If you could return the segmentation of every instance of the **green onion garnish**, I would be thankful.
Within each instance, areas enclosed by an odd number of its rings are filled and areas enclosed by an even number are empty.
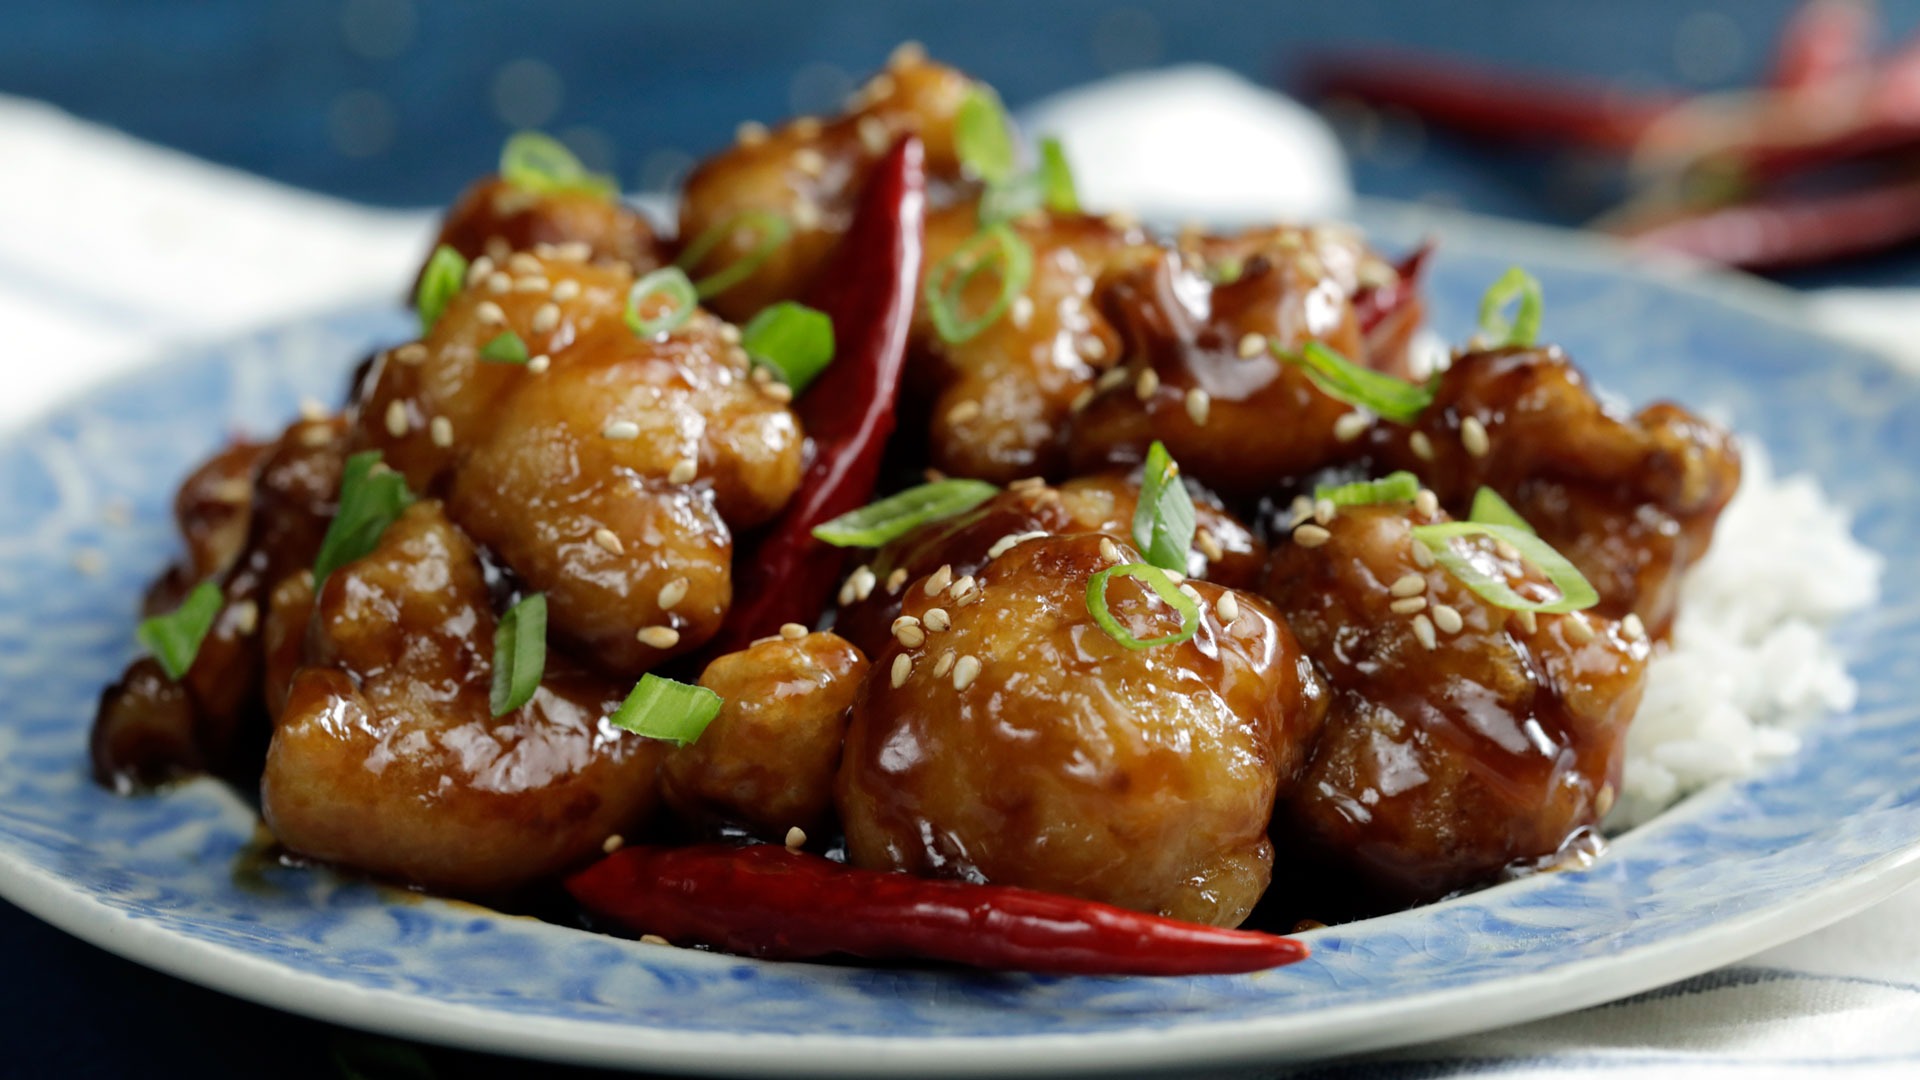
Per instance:
[[[1314,497],[1316,503],[1324,499],[1337,507],[1348,506],[1408,504],[1414,502],[1420,488],[1419,480],[1409,471],[1396,471],[1383,478],[1334,486],[1326,485],[1316,486]]]
[[[178,682],[190,669],[200,647],[224,604],[224,593],[218,585],[202,581],[173,612],[144,619],[137,628],[136,639],[148,649],[170,679]]]
[[[1049,137],[1040,140],[1040,162],[1038,170],[1040,185],[1046,207],[1056,213],[1077,213],[1081,207],[1073,174],[1062,145],[1057,138]]]
[[[687,684],[646,673],[609,720],[613,725],[645,737],[669,742],[683,747],[696,741],[720,711],[724,702],[718,694],[702,686]]]
[[[452,247],[443,244],[436,247],[423,272],[416,291],[415,304],[423,335],[430,331],[437,322],[450,300],[463,289],[469,266],[468,260]]]
[[[1404,424],[1413,422],[1434,398],[1430,390],[1357,365],[1320,342],[1308,341],[1298,353],[1289,354],[1274,346],[1274,351],[1283,361],[1300,364],[1314,385],[1327,395],[1345,403],[1368,409],[1384,419]]]
[[[1484,294],[1478,313],[1480,333],[1488,347],[1529,346],[1535,343],[1541,325],[1543,304],[1541,284],[1531,274],[1516,266],[1507,270]],[[1517,300],[1518,306],[1511,323],[1505,316],[1504,308]]]
[[[1533,533],[1507,525],[1468,521],[1416,526],[1411,531],[1412,537],[1432,551],[1436,562],[1487,602],[1502,608],[1551,614],[1577,611],[1593,606],[1599,598],[1596,590],[1567,559]],[[1483,571],[1471,556],[1452,546],[1456,537],[1486,536],[1512,545],[1525,561],[1543,572],[1560,595],[1549,602],[1535,602],[1522,597],[1509,586],[1504,576]]]
[[[1201,619],[1198,603],[1178,588],[1162,568],[1142,563],[1132,563],[1109,567],[1094,574],[1088,582],[1087,606],[1096,624],[1112,638],[1130,650],[1182,643],[1191,639],[1197,632]],[[1181,616],[1181,630],[1169,635],[1145,639],[1136,638],[1111,612],[1106,595],[1108,580],[1116,576],[1133,578],[1143,581],[1164,601],[1173,607]]]
[[[1244,275],[1244,261],[1238,258],[1229,257],[1207,267],[1204,273],[1208,281],[1215,286],[1224,286],[1234,284]]]
[[[792,235],[792,226],[784,217],[767,210],[747,210],[736,214],[706,229],[683,250],[674,265],[684,270],[693,270],[720,244],[742,229],[751,229],[759,238],[755,245],[744,257],[694,282],[698,298],[705,299],[726,291],[752,275]]]
[[[1196,523],[1194,506],[1184,484],[1179,477],[1179,469],[1162,443],[1156,440],[1151,444],[1144,464],[1141,491],[1132,522],[1132,536],[1150,565],[1182,573],[1186,572],[1188,551],[1194,537]]]
[[[539,687],[544,669],[546,650],[547,605],[543,594],[535,593],[520,600],[503,615],[496,627],[490,699],[491,715],[500,717],[525,705]]]
[[[943,260],[928,275],[922,296],[940,338],[951,345],[972,339],[998,321],[1027,286],[1033,273],[1032,249],[1006,225],[1000,223],[980,231]],[[992,270],[1000,279],[1000,288],[993,302],[971,320],[965,316],[964,299],[968,287],[978,275]]]
[[[647,274],[635,282],[628,295],[624,315],[626,323],[635,334],[644,338],[671,332],[687,322],[699,304],[695,288],[685,273],[676,267],[666,267]],[[640,314],[640,302],[654,296],[660,296],[668,301],[667,310],[651,319],[643,319]]]
[[[1502,525],[1519,529],[1531,534],[1537,533],[1528,522],[1512,508],[1508,502],[1492,489],[1482,486],[1476,493],[1470,509],[1469,520],[1478,523]]]
[[[1079,212],[1079,202],[1073,177],[1058,139],[1048,138],[1040,143],[1041,161],[1035,172],[1013,176],[1002,182],[988,185],[981,195],[977,211],[979,224],[985,226],[1011,220],[1043,206],[1052,212],[1065,214]]]
[[[530,358],[528,349],[524,341],[515,332],[509,331],[496,336],[481,348],[479,355],[483,361],[512,364],[527,364]]]
[[[1014,164],[1014,145],[1006,114],[996,94],[987,86],[976,84],[968,93],[957,114],[954,137],[955,147],[963,167],[976,177],[990,184],[1002,183],[1012,175]]]
[[[836,547],[878,547],[923,524],[952,517],[971,509],[998,493],[998,487],[982,481],[965,479],[947,479],[907,489],[845,514],[815,527],[811,532],[815,538]]]
[[[770,369],[797,394],[803,391],[833,360],[835,345],[832,321],[825,313],[795,302],[782,301],[764,309],[745,325],[742,331],[741,344],[750,357]]]
[[[415,500],[401,475],[380,465],[380,452],[369,450],[350,455],[343,468],[338,507],[319,548],[313,570],[316,592],[334,569],[366,556],[374,549],[385,530]]]
[[[618,189],[612,177],[590,172],[564,144],[550,136],[534,131],[522,131],[511,136],[504,145],[499,164],[499,175],[510,185],[524,191],[540,194],[580,192],[611,198]]]

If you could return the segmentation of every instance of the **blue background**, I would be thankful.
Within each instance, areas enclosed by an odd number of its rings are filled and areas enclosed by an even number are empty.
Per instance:
[[[1408,2],[1344,0],[1332,3],[1064,2],[725,3],[718,0],[472,0],[460,3],[419,0],[210,0],[164,4],[114,0],[0,1],[0,92],[43,99],[86,117],[206,158],[342,197],[401,207],[442,203],[494,159],[503,136],[522,125],[553,130],[632,189],[669,187],[696,157],[726,142],[738,121],[825,109],[907,37],[996,84],[1013,106],[1119,70],[1198,59],[1222,64],[1258,79],[1283,82],[1315,48],[1372,41],[1436,49],[1552,74],[1579,75],[1636,88],[1712,89],[1756,78],[1793,0]],[[200,990],[109,957],[0,904],[0,954],[11,977],[0,981],[0,1033],[8,1076],[335,1076],[332,1030]],[[1578,154],[1489,149],[1397,119],[1370,132],[1349,130],[1358,190],[1542,221],[1577,225],[1620,193],[1608,163]],[[1789,276],[1793,285],[1920,283],[1920,258],[1910,251]],[[438,1076],[524,1076],[524,1065],[434,1050]],[[1920,23],[1920,0],[1881,0],[1884,19],[1901,36]]]

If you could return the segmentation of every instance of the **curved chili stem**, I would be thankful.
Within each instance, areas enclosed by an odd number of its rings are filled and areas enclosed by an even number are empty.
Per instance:
[[[896,402],[923,255],[925,204],[924,150],[917,137],[903,137],[872,172],[853,223],[803,301],[831,317],[838,355],[796,404],[815,452],[798,491],[752,553],[736,561],[735,604],[709,655],[735,650],[791,621],[811,626],[834,592],[842,562],[841,552],[813,538],[812,528],[868,503],[880,468],[882,451],[895,423]]]
[[[584,907],[632,932],[657,934],[676,944],[698,944],[769,959],[802,960],[836,955],[945,961],[980,968],[1056,974],[1121,975],[1188,975],[1238,973],[1266,969],[1306,959],[1308,947],[1296,940],[1261,933],[1206,927],[1081,899],[1019,888],[917,878],[905,874],[851,868],[818,856],[771,845],[736,847],[706,845],[680,848],[626,847],[566,880],[566,888]]]

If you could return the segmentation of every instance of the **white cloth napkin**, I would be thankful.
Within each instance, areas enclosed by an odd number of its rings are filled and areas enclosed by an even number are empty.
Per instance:
[[[0,395],[0,426],[40,411],[59,398],[192,341],[218,338],[373,296],[396,297],[426,248],[435,214],[375,210],[296,190],[180,155],[77,120],[36,102],[0,100],[0,248],[0,312],[14,350],[7,395]],[[1356,1077],[1426,1077],[1487,1073],[1530,1078],[1591,1069],[1634,1078],[1691,1076],[1800,1077],[1813,1070],[1855,1077],[1910,1077],[1920,1070],[1920,890],[1910,890],[1863,914],[1737,965],[1628,1001],[1495,1032],[1305,1069]],[[1311,112],[1217,69],[1191,67],[1119,78],[1042,103],[1027,113],[1033,127],[1059,133],[1081,160],[1124,161],[1126,166],[1084,172],[1090,203],[1152,212],[1175,206],[1216,216],[1323,217],[1340,212],[1350,197],[1338,145]],[[1920,368],[1920,306],[1912,292],[1849,292],[1814,297],[1810,318],[1899,352]],[[1150,156],[1125,156],[1128,147],[1153,146]]]

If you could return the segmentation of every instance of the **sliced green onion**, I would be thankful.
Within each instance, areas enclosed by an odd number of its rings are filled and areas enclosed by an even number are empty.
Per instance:
[[[498,717],[518,709],[532,699],[542,680],[546,651],[547,604],[543,594],[536,593],[523,598],[503,615],[496,628],[490,698],[491,715]]]
[[[423,335],[432,329],[452,298],[463,290],[469,266],[468,260],[452,247],[443,244],[436,247],[422,273],[415,295],[415,304]]]
[[[526,364],[530,357],[527,346],[517,333],[508,330],[488,342],[480,349],[479,356],[483,361],[512,364]]]
[[[1537,339],[1542,318],[1543,301],[1540,281],[1518,266],[1507,270],[1484,294],[1478,313],[1480,333],[1489,347],[1516,346],[1531,346]],[[1518,306],[1512,321],[1508,321],[1504,309],[1517,300]]]
[[[334,569],[366,556],[374,549],[385,530],[414,500],[401,475],[381,465],[379,452],[369,450],[350,455],[343,468],[338,508],[321,543],[313,569],[316,592]]]
[[[1196,522],[1194,506],[1184,484],[1179,477],[1179,469],[1162,443],[1156,439],[1151,445],[1144,464],[1141,491],[1132,522],[1132,536],[1150,565],[1183,573],[1187,570],[1187,555],[1195,533]]]
[[[566,146],[557,139],[536,131],[522,131],[511,136],[503,146],[498,173],[510,185],[524,191],[541,194],[578,192],[611,198],[618,189],[612,177],[590,172]]]
[[[646,673],[609,721],[616,726],[644,737],[670,742],[682,747],[695,742],[721,710],[724,701],[716,692],[702,686],[683,683]]]
[[[1201,617],[1198,605],[1193,598],[1182,592],[1162,568],[1142,563],[1133,563],[1109,567],[1094,574],[1088,582],[1087,606],[1096,624],[1121,645],[1131,650],[1183,643],[1191,639],[1199,628]],[[1134,578],[1145,582],[1159,598],[1173,607],[1181,617],[1181,630],[1169,635],[1145,639],[1136,638],[1109,609],[1106,593],[1108,581],[1115,576]]]
[[[1039,142],[1040,160],[1038,171],[1040,186],[1047,208],[1056,213],[1077,213],[1081,208],[1074,177],[1062,145],[1057,138],[1047,137]]]
[[[981,230],[929,272],[922,295],[938,335],[948,344],[957,344],[975,337],[1000,319],[1029,284],[1033,269],[1032,249],[1006,225],[1000,224]],[[1000,288],[992,303],[970,319],[963,310],[967,288],[977,276],[992,270],[999,278]]]
[[[635,334],[644,338],[671,332],[686,323],[697,307],[698,299],[695,288],[685,273],[676,267],[667,267],[649,273],[635,282],[628,295],[624,315],[626,323]],[[654,296],[660,296],[669,302],[665,312],[650,319],[643,319],[640,313],[640,302]]]
[[[971,509],[999,492],[996,486],[978,480],[948,479],[907,489],[815,527],[811,532],[815,538],[836,547],[878,547],[926,523],[949,518]]]
[[[1493,489],[1482,486],[1476,493],[1470,509],[1469,520],[1473,522],[1510,526],[1534,535],[1537,531]]]
[[[1002,183],[1012,175],[1015,162],[1014,144],[1006,114],[996,94],[987,86],[976,84],[963,101],[957,114],[954,133],[955,147],[963,167],[980,179],[990,184]]]
[[[1357,365],[1318,341],[1310,341],[1297,353],[1289,354],[1274,346],[1275,353],[1284,361],[1301,365],[1314,385],[1327,395],[1345,403],[1368,409],[1384,419],[1404,424],[1412,422],[1433,401],[1431,390]]]
[[[763,309],[742,330],[741,345],[751,358],[770,369],[797,394],[801,392],[827,367],[834,357],[835,345],[832,321],[825,313],[795,302],[783,301]]]
[[[1407,504],[1414,502],[1420,488],[1419,480],[1409,471],[1396,471],[1383,478],[1334,486],[1322,485],[1315,487],[1315,502],[1325,500],[1337,507],[1346,506]]]
[[[1553,614],[1582,610],[1598,603],[1598,592],[1564,556],[1531,532],[1507,525],[1470,521],[1416,526],[1411,531],[1412,537],[1432,551],[1436,562],[1487,602],[1502,608]],[[1554,601],[1532,602],[1514,591],[1502,575],[1488,574],[1471,557],[1452,545],[1454,538],[1484,536],[1511,544],[1526,562],[1543,572],[1559,595]]]
[[[1229,257],[1207,267],[1204,274],[1210,283],[1216,286],[1230,285],[1239,280],[1244,272],[1244,263],[1241,259]]]
[[[685,271],[695,269],[719,245],[744,228],[751,228],[759,238],[754,247],[742,258],[694,282],[698,298],[705,299],[726,291],[748,278],[792,236],[792,225],[778,214],[765,210],[746,210],[731,216],[703,231],[681,253],[674,265]]]
[[[200,647],[224,604],[224,594],[218,585],[203,581],[195,587],[174,611],[146,618],[138,625],[136,638],[153,655],[169,679],[178,682],[190,669]]]

